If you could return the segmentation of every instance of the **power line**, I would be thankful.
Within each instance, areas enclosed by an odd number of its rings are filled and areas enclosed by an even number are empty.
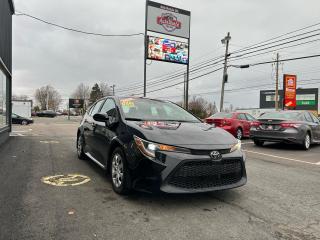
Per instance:
[[[297,39],[296,39],[282,43],[277,44],[275,45],[260,49],[245,53],[244,53],[240,55],[235,56],[231,56],[230,59],[235,58],[241,57],[249,54],[265,50],[279,46],[287,44],[298,41],[310,38],[316,36],[320,35],[320,33],[316,33],[318,34],[315,34],[304,37]]]
[[[317,23],[304,27],[301,28],[296,30],[285,33],[275,37],[270,38],[270,39],[259,42],[246,47],[235,51],[232,53],[244,52],[242,51],[249,50],[247,49],[264,43],[265,43],[282,37],[288,35],[310,28],[320,25],[320,21],[319,23]]]
[[[184,83],[184,81],[180,82],[179,82],[171,85],[156,89],[155,90],[147,91],[147,93],[150,93],[158,91],[169,88],[175,86],[179,85]],[[219,68],[209,72],[203,74],[192,78],[189,81],[189,82],[201,77],[203,77],[203,76],[211,74],[220,70],[224,68],[222,67],[220,68]],[[136,93],[133,95],[139,95],[143,93],[141,93]]]
[[[130,37],[142,35],[143,37],[144,33],[140,33],[124,34],[109,34],[90,32],[73,28],[67,27],[54,23],[47,21],[42,19],[20,11],[15,11],[18,12],[18,13],[14,15],[18,16],[25,16],[41,22],[55,27],[70,31],[83,34],[90,35],[105,37]]]

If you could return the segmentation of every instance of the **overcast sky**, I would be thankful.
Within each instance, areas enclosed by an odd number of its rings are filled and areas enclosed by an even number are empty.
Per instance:
[[[36,88],[48,84],[56,88],[64,98],[68,98],[77,85],[82,82],[91,86],[96,82],[104,81],[116,85],[115,90],[124,88],[128,85],[143,83],[143,36],[127,37],[106,37],[90,36],[67,31],[50,26],[23,16],[13,16],[13,93],[32,96]],[[192,15],[191,24],[191,54],[190,61],[191,65],[223,54],[224,50],[221,40],[229,30],[231,34],[231,51],[244,47],[299,28],[320,22],[320,0],[197,0],[163,0],[162,3],[190,10]],[[121,34],[143,32],[144,28],[145,0],[65,0],[61,1],[53,0],[15,0],[16,11],[21,11],[58,24],[87,31],[111,34]],[[274,83],[274,70],[271,64],[247,69],[229,69],[229,82],[225,89],[231,89],[270,83]],[[320,57],[303,61],[287,62],[281,66],[280,73],[294,73],[298,75],[298,79],[320,79]],[[259,107],[259,90],[243,90],[235,92],[227,92],[225,99],[227,105],[232,104],[238,107]],[[205,77],[190,82],[190,95],[218,90],[221,84],[222,70]],[[320,53],[320,41],[315,43],[279,51],[281,57],[286,58]],[[184,66],[153,61],[148,68],[148,79],[182,69]],[[176,101],[182,99],[183,85],[148,94],[152,97],[164,97]],[[238,63],[248,63],[275,59],[275,52],[267,55],[259,56],[244,60]],[[208,100],[219,104],[220,95],[216,93],[202,95]],[[320,87],[320,82],[300,87]],[[147,90],[153,90],[160,87],[155,85]],[[132,93],[143,92],[141,90],[126,93]],[[176,79],[172,84],[183,80]]]

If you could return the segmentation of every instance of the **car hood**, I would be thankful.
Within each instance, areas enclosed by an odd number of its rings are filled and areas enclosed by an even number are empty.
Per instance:
[[[204,123],[176,122],[151,122],[131,121],[127,121],[127,125],[131,134],[135,135],[149,141],[170,145],[192,149],[204,150],[213,149],[226,149],[238,142],[231,134],[224,130],[220,128],[216,128],[211,125]]]

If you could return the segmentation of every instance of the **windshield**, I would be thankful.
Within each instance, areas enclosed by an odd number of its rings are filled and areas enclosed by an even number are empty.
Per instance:
[[[201,122],[197,118],[182,108],[172,103],[156,100],[137,98],[120,98],[120,104],[125,116],[125,120],[134,120],[141,121],[145,120],[156,121],[168,121],[191,122]]]
[[[261,117],[260,115],[259,119],[280,119],[295,120],[299,120],[299,117],[301,113],[297,112],[266,112],[268,113],[264,113]]]
[[[232,115],[234,114],[230,113],[218,112],[216,113],[210,117],[214,118],[232,118]]]

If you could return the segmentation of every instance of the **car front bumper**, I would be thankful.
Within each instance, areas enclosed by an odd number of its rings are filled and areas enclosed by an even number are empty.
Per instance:
[[[166,193],[189,193],[208,192],[239,187],[247,183],[247,179],[245,165],[245,155],[240,151],[235,151],[235,152],[221,155],[223,156],[221,160],[217,161],[212,160],[208,155],[196,155],[168,152],[159,152],[155,160],[149,160],[151,163],[153,175],[151,178],[157,183],[157,188]]]

